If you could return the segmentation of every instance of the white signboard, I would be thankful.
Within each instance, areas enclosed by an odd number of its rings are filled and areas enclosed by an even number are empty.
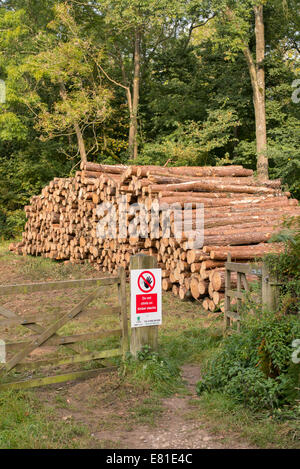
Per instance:
[[[161,269],[139,269],[135,270],[131,270],[131,328],[158,325],[162,325],[162,305],[161,282]]]

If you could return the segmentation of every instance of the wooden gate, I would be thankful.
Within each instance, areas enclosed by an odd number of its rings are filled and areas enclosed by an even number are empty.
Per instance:
[[[39,323],[46,319],[46,315],[37,313],[26,316],[20,316],[13,312],[0,306],[0,327],[21,326],[35,333],[20,342],[5,343],[5,350],[8,357],[3,364],[0,364],[0,390],[26,388],[68,381],[90,376],[101,371],[106,371],[113,368],[103,365],[104,359],[120,356],[124,357],[128,349],[128,329],[126,299],[126,275],[124,269],[120,268],[118,276],[90,279],[15,285],[0,286],[0,296],[18,294],[25,294],[35,292],[40,292],[89,287],[95,287],[94,291],[87,296],[69,311],[64,313],[44,328]],[[119,314],[120,324],[120,329],[95,331],[83,334],[66,336],[58,334],[59,330],[69,322],[73,320],[83,313],[86,307],[93,301],[98,298],[106,287],[117,284],[119,303],[117,307],[106,307],[98,310],[99,314],[104,313]],[[65,366],[91,362],[98,359],[101,368],[70,371],[66,373],[35,377],[19,380],[11,380],[10,376],[12,372],[23,370],[39,370],[44,367],[55,367],[55,369]],[[121,336],[120,346],[114,349],[89,352],[82,344],[92,340],[96,340],[108,336]],[[36,350],[46,346],[54,346],[59,350],[67,348],[72,350],[72,354],[60,356],[44,360],[28,360],[29,355]]]
[[[261,288],[261,302],[263,307],[267,307],[271,311],[275,310],[279,302],[279,288],[280,284],[277,279],[273,277],[269,270],[267,265],[263,263],[248,263],[250,264],[231,262],[231,256],[229,253],[225,265],[225,299],[224,322],[225,329],[229,329],[232,321],[237,321],[237,330],[240,331],[241,314],[240,316],[241,304],[249,291],[249,283],[246,277],[247,274],[257,276],[259,280]],[[231,288],[231,275],[233,271],[237,274],[237,282],[236,289]],[[231,301],[233,298],[237,300],[236,307],[236,311],[232,311],[231,305]]]
[[[229,253],[225,265],[225,284],[224,325],[226,330],[231,326],[231,322],[237,322],[237,330],[240,330],[241,315],[240,314],[241,304],[249,290],[249,284],[246,275],[249,274],[256,275],[261,278],[262,272],[262,265],[231,262],[231,257]],[[232,281],[231,275],[234,271],[237,275],[237,280],[236,289],[233,289],[231,285]],[[232,311],[231,304],[232,299],[237,299],[236,307],[236,311]]]

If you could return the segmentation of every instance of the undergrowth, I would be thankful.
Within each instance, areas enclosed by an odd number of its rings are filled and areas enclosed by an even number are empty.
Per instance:
[[[137,388],[148,389],[157,393],[162,396],[167,396],[176,391],[181,382],[180,373],[180,369],[175,361],[163,356],[159,353],[153,352],[149,346],[144,346],[141,351],[137,353],[137,360],[132,355],[128,354],[126,361],[122,365],[121,369],[123,373],[126,372],[127,378],[130,382],[134,383]]]
[[[300,338],[300,323],[297,317],[291,315],[287,317],[281,314],[263,312],[259,317],[251,316],[243,320],[241,333],[231,335],[225,338],[219,349],[207,364],[203,380],[198,383],[197,391],[200,396],[204,391],[211,392],[217,390],[232,398],[235,402],[243,404],[256,411],[266,409],[270,411],[285,406],[295,407],[299,398],[300,380],[300,364],[293,362],[292,357],[294,340]]]
[[[281,232],[273,236],[272,240],[278,242],[284,243],[284,251],[280,254],[270,254],[264,257],[264,261],[268,266],[271,273],[280,285],[280,310],[285,313],[289,313],[296,314],[300,312],[300,217],[290,217],[285,220]]]

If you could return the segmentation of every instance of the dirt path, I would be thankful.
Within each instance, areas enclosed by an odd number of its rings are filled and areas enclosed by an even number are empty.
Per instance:
[[[199,366],[193,365],[185,365],[182,369],[182,375],[187,385],[189,391],[187,395],[170,397],[162,400],[163,412],[155,428],[150,428],[144,425],[137,425],[134,429],[127,431],[121,428],[117,431],[106,430],[97,432],[93,435],[100,441],[108,441],[112,442],[118,440],[118,448],[151,449],[174,449],[178,448],[183,449],[219,449],[232,448],[236,449],[251,448],[248,444],[231,437],[228,443],[228,437],[212,434],[206,429],[207,425],[197,419],[193,419],[188,417],[191,410],[189,403],[191,399],[197,398],[195,391],[195,385],[199,379],[200,371]]]

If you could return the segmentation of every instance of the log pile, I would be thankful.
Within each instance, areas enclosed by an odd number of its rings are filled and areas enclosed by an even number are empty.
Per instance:
[[[115,274],[120,266],[128,269],[131,255],[140,252],[155,256],[162,271],[162,286],[165,291],[170,290],[182,299],[191,298],[201,302],[205,309],[215,311],[221,308],[224,296],[224,264],[229,252],[233,261],[245,262],[259,258],[269,252],[279,252],[283,247],[279,244],[266,243],[279,229],[284,217],[300,215],[300,208],[296,200],[290,198],[290,194],[282,191],[279,180],[258,183],[253,176],[253,171],[240,166],[206,167],[112,166],[85,162],[73,178],[56,178],[42,190],[41,195],[33,197],[30,205],[25,207],[27,219],[22,242],[10,248],[20,254],[41,256],[73,263],[91,262],[100,271]],[[199,246],[193,236],[200,233],[196,218],[198,204],[204,205],[204,246]],[[186,207],[182,220],[179,209]]]

